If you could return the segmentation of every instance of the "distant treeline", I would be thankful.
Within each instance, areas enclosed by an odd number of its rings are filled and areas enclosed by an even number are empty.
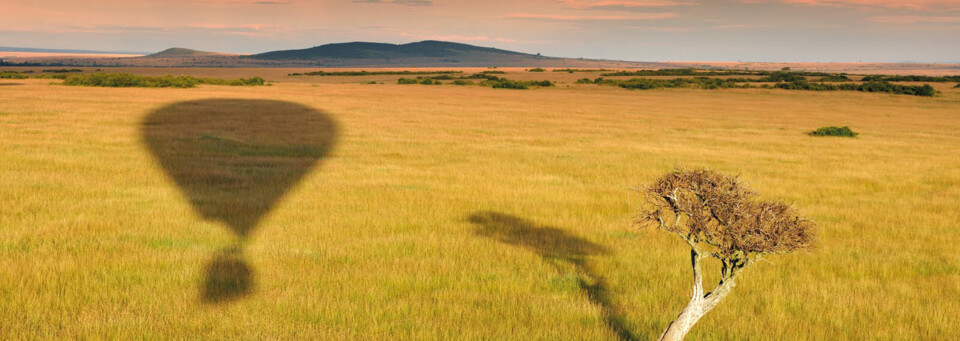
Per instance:
[[[0,66],[65,66],[61,63],[49,63],[29,62],[10,62],[2,60],[0,60]]]
[[[798,90],[831,91],[843,90],[848,91],[877,92],[930,97],[935,96],[937,92],[930,84],[925,84],[921,86],[893,84],[885,81],[871,81],[860,84],[848,83],[840,84],[812,83],[804,81],[797,81],[788,83],[779,83],[774,86],[779,89]]]
[[[464,73],[461,71],[367,71],[363,70],[361,71],[353,71],[331,72],[319,71],[303,73],[291,73],[287,76],[359,76],[382,75],[420,75],[443,74],[457,74]]]
[[[710,89],[733,88],[748,88],[753,87],[748,84],[743,84],[733,79],[727,79],[703,77],[687,78],[662,79],[634,78],[626,80],[620,80],[606,79],[601,77],[593,80],[586,78],[582,78],[575,83],[580,84],[593,84],[618,86],[622,88],[644,90],[662,88],[691,88]]]
[[[863,77],[862,81],[868,82],[869,81],[903,82],[960,82],[960,76],[929,76],[907,75],[900,76],[882,75],[871,75]]]
[[[605,69],[576,69],[567,68],[563,69],[555,69],[551,71],[554,72],[565,72],[569,73],[582,72],[608,72],[613,71],[615,70]]]
[[[452,80],[452,85],[471,85],[476,84],[483,86],[494,88],[511,89],[527,89],[535,87],[551,87],[555,84],[549,80],[537,81],[522,81],[512,80],[482,73],[479,73],[468,76],[454,77],[447,75],[443,75],[431,77],[400,78],[396,84],[442,85],[444,80]],[[473,79],[481,80],[477,83],[472,82]]]
[[[40,74],[32,76],[31,77],[31,78],[40,79],[58,79],[63,80],[70,76],[69,75],[61,73],[59,74]]]
[[[42,72],[49,73],[76,73],[83,72],[83,70],[79,69],[44,69],[46,70],[42,70]]]
[[[722,71],[693,69],[690,68],[686,69],[671,69],[649,70],[621,71],[601,74],[605,77],[624,76],[637,77],[646,76],[710,76],[733,75],[758,75],[760,71],[723,70],[725,71]]]
[[[642,78],[634,78],[626,80],[618,80],[599,78],[592,80],[585,78],[578,80],[576,84],[593,84],[618,86],[622,88],[644,90],[662,88],[688,88],[711,89],[738,88],[774,88],[790,90],[837,91],[877,92],[919,96],[934,96],[937,92],[933,87],[927,84],[921,86],[909,85],[900,85],[887,82],[872,81],[859,84],[853,83],[832,84],[823,82],[815,83],[803,79],[781,80],[775,85],[765,84],[759,87],[743,82],[739,79],[731,79],[703,77],[695,77],[692,78],[656,79]]]
[[[788,71],[784,70],[778,71],[742,70],[705,70],[688,68],[686,69],[671,69],[649,70],[623,71],[601,74],[605,77],[622,76],[638,77],[647,76],[763,76],[788,75],[796,77],[807,77],[805,76],[819,77],[841,75],[846,75],[842,73],[809,72],[805,71]]]
[[[122,73],[111,74],[103,73],[89,74],[73,75],[66,77],[63,83],[64,85],[77,86],[116,87],[137,87],[160,88],[172,87],[173,88],[191,88],[201,84],[214,85],[243,86],[258,86],[265,85],[265,80],[260,77],[255,77],[247,79],[242,78],[230,80],[211,78],[198,78],[187,76],[175,76],[169,75],[156,77],[148,76],[144,76]]]
[[[737,82],[793,82],[807,79],[807,77],[820,77],[820,82],[847,82],[854,81],[845,73],[836,73],[782,70],[778,71],[738,70],[712,70],[690,69],[662,69],[655,70],[621,71],[601,74],[605,77],[624,76],[634,77],[653,76],[763,76],[759,78],[737,78]],[[860,80],[866,82],[960,82],[960,76],[930,76],[908,75],[867,75]]]
[[[29,70],[24,72],[6,71],[0,72],[0,79],[25,79],[29,78],[44,79],[64,79],[68,76],[64,74],[41,74],[31,75],[34,71]]]
[[[4,71],[0,72],[0,79],[24,79],[29,78],[29,75],[23,73],[10,71]]]

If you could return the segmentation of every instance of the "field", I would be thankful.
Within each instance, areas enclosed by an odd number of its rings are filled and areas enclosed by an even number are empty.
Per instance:
[[[0,339],[486,339],[603,340],[655,338],[687,303],[690,287],[689,250],[677,237],[632,226],[642,198],[634,189],[677,167],[706,167],[741,176],[766,198],[792,202],[817,224],[818,246],[813,251],[776,257],[747,270],[729,298],[697,324],[689,337],[694,340],[949,339],[960,333],[960,210],[960,91],[951,83],[932,84],[942,93],[929,97],[838,91],[824,92],[765,89],[666,89],[638,91],[572,83],[586,74],[507,72],[511,79],[550,79],[560,82],[555,88],[508,90],[468,86],[396,85],[397,76],[287,77],[304,69],[147,69],[116,70],[151,75],[168,74],[231,78],[262,76],[275,83],[264,87],[201,86],[189,89],[158,89],[65,87],[50,79],[0,79]],[[209,153],[241,150],[244,160],[197,164],[167,155],[173,149]],[[244,166],[277,162],[276,155],[296,155],[300,161],[279,166],[280,174],[243,173]],[[813,137],[806,133],[830,125],[849,126],[861,135],[855,138]],[[232,193],[230,184],[203,182],[209,172],[236,173],[245,190]],[[204,120],[197,114],[210,112],[242,119]],[[199,140],[183,140],[183,131],[203,135]],[[718,278],[712,266],[707,283]]]

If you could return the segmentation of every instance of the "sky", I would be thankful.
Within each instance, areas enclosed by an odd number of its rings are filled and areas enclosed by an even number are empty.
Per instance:
[[[960,0],[500,0],[0,0],[0,46],[115,51],[157,52],[172,46],[232,53],[257,53],[275,50],[306,48],[323,44],[356,41],[404,43],[426,40],[444,40],[561,57],[656,61],[960,62]]]

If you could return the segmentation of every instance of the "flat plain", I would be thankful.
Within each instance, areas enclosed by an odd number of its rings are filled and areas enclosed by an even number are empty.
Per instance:
[[[593,75],[507,70],[510,79],[554,79],[558,87],[522,90],[446,85],[396,85],[397,76],[329,77],[289,77],[287,69],[122,69],[139,74],[184,74],[223,78],[261,75],[274,83],[265,87],[202,86],[189,89],[154,89],[67,87],[48,79],[0,80],[0,338],[219,339],[654,339],[687,303],[690,288],[689,251],[674,237],[632,225],[642,199],[634,189],[677,167],[705,167],[740,176],[765,197],[793,203],[817,224],[818,246],[810,252],[774,257],[746,271],[732,295],[694,327],[690,339],[942,339],[960,333],[960,210],[960,92],[953,83],[937,84],[938,97],[923,97],[841,91],[823,92],[764,89],[665,89],[637,91],[572,82]],[[287,190],[242,237],[229,224],[208,219],[159,159],[144,126],[156,112],[208,100],[241,107],[256,100],[262,111],[303,109],[331,120],[336,138],[313,167]],[[203,292],[208,263],[240,242],[251,276],[249,292],[228,299],[212,300]],[[849,126],[862,135],[852,139],[810,137],[808,131],[828,125]],[[249,126],[250,133],[269,140],[268,127]],[[289,126],[272,137],[289,141]]]

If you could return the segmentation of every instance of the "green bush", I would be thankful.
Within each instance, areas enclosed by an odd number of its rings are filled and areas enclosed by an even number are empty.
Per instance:
[[[533,69],[528,69],[525,71],[530,72],[545,72],[546,70],[542,68],[531,68]]]
[[[2,71],[4,72],[0,72],[0,79],[25,79],[29,77],[28,75],[22,73],[9,71]]]
[[[551,71],[556,72],[565,72],[569,73],[582,72],[609,72],[614,70],[604,69],[576,69],[566,68],[564,69],[554,69]]]
[[[69,75],[61,73],[57,74],[39,74],[31,77],[31,78],[40,79],[58,79],[63,80],[70,76]]]
[[[699,77],[693,78],[657,79],[635,78],[623,81],[598,79],[594,81],[597,84],[605,84],[612,83],[622,88],[629,89],[645,90],[661,88],[691,88],[710,89],[733,88],[746,88],[751,87],[746,84],[742,85],[738,84],[736,80],[716,78]]]
[[[484,72],[482,73],[478,73],[462,78],[469,79],[483,79],[487,80],[496,81],[500,80],[500,78],[496,76],[486,73],[488,72]]]
[[[851,79],[844,74],[838,74],[834,75],[824,76],[819,80],[822,82],[845,82],[852,81]]]
[[[532,87],[551,87],[555,84],[548,80],[538,81],[518,81],[502,78],[495,81],[489,80],[481,82],[481,85],[489,86],[496,89],[528,89]]]
[[[246,79],[241,78],[239,79],[228,80],[211,78],[203,78],[198,80],[200,84],[215,85],[238,86],[260,86],[265,85],[266,81],[262,77],[257,76],[252,78]]]
[[[831,126],[829,127],[822,127],[816,130],[811,132],[810,135],[815,136],[830,136],[851,137],[855,137],[859,135],[859,133],[853,132],[850,128],[846,126],[840,127]]]
[[[870,75],[862,78],[861,80],[865,82],[960,82],[960,76],[929,76],[907,75],[899,75],[895,76],[889,75]]]
[[[452,84],[457,85],[471,85],[475,83],[467,80],[476,79],[481,80],[480,85],[500,89],[527,89],[533,87],[552,87],[556,85],[549,80],[537,81],[517,81],[498,77],[494,75],[483,73],[479,73],[468,76],[462,76],[455,78],[448,76],[421,77],[413,78],[399,78],[397,84],[411,84],[434,85],[440,85],[445,84],[440,80],[453,80]]]
[[[149,77],[122,73],[116,74],[96,74],[74,75],[70,76],[65,79],[63,84],[73,86],[123,87],[163,87],[186,88],[194,87],[200,82],[196,78],[184,76],[177,77],[168,75],[159,77]]]
[[[139,87],[162,88],[170,87],[177,88],[191,88],[201,84],[216,85],[239,86],[261,86],[266,84],[265,80],[260,77],[255,77],[247,79],[239,79],[229,80],[210,78],[198,78],[187,76],[175,76],[169,75],[156,77],[135,75],[124,73],[111,74],[99,73],[85,74],[71,75],[65,78],[63,84],[71,86],[123,87]]]
[[[793,82],[805,80],[807,78],[797,73],[787,72],[782,71],[778,71],[758,80],[762,82]]]
[[[843,84],[811,83],[803,80],[786,83],[778,83],[775,87],[780,89],[795,90],[834,91],[840,90],[849,91],[874,92],[878,92],[928,97],[935,96],[937,92],[933,87],[927,84],[921,86],[892,84],[887,82],[881,82],[873,81],[860,84],[847,83]]]
[[[463,71],[386,71],[368,71],[362,70],[360,71],[352,71],[332,72],[320,71],[301,73],[291,73],[287,76],[359,76],[382,75],[424,75],[447,74],[459,74]]]
[[[80,69],[44,69],[46,70],[42,70],[42,72],[49,73],[79,73],[84,71]]]

